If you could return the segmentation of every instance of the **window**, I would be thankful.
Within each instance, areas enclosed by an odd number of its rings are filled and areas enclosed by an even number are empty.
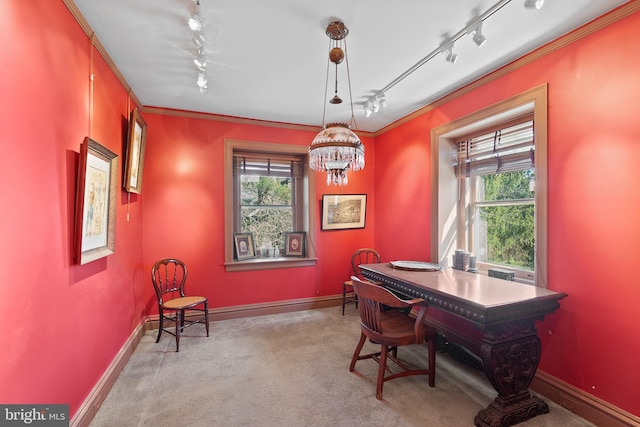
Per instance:
[[[234,167],[234,232],[253,232],[257,255],[261,257],[275,257],[284,246],[283,236],[285,232],[303,230],[303,204],[299,203],[303,200],[303,156],[234,151],[233,157]]]
[[[315,188],[315,174],[310,172],[308,165],[308,147],[282,144],[232,140],[225,140],[225,210],[225,266],[227,271],[266,269],[311,265],[315,264],[315,220],[316,210],[309,208],[315,206],[316,195]],[[274,257],[274,249],[283,247],[282,237],[284,231],[307,231],[308,242],[306,258],[294,258]],[[253,232],[256,246],[256,254],[264,256],[240,261],[234,260],[233,237],[234,232]]]
[[[499,124],[497,128],[484,129],[476,133],[459,137],[454,140],[457,147],[457,162],[452,166],[459,181],[460,193],[464,198],[461,202],[466,208],[460,211],[458,218],[458,228],[467,227],[468,241],[467,247],[477,258],[479,268],[484,271],[492,267],[505,267],[514,272],[521,281],[532,282],[535,278],[535,149],[532,114],[515,120]]]
[[[479,274],[487,274],[488,268],[499,268],[513,271],[517,281],[546,287],[547,261],[547,165],[547,111],[547,86],[542,85],[480,111],[441,126],[432,130],[432,203],[435,213],[432,217],[432,259],[446,266],[452,266],[452,256],[456,249],[464,249],[477,257]]]

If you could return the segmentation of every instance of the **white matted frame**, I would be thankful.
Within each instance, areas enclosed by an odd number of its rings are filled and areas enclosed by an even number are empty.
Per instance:
[[[366,210],[366,204],[367,194],[361,194],[345,195],[341,194],[324,194],[322,198],[322,230],[339,230],[365,228]]]
[[[114,253],[115,245],[116,206],[118,168],[118,156],[97,142],[87,137],[81,146],[78,170],[76,201],[75,243],[74,248],[75,261],[81,265],[107,256]]]

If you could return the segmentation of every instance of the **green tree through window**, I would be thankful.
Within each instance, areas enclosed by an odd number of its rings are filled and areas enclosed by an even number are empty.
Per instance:
[[[241,231],[246,232],[253,232],[257,247],[280,248],[284,246],[282,234],[286,231],[293,231],[293,213],[291,187],[291,178],[245,175],[241,175]]]
[[[535,233],[534,226],[535,222],[533,201],[534,195],[532,182],[533,176],[533,169],[481,176],[483,201],[478,204],[478,210],[485,229],[486,237],[486,261],[492,263],[518,267],[534,271],[535,241]]]

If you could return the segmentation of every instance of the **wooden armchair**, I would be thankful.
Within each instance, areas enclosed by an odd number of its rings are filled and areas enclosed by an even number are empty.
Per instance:
[[[376,399],[382,399],[382,391],[384,382],[401,377],[412,375],[429,375],[429,387],[435,387],[435,348],[437,331],[433,328],[424,324],[428,307],[423,299],[402,300],[380,285],[352,277],[351,279],[358,299],[361,322],[361,336],[352,358],[349,371],[354,371],[357,360],[374,359],[379,364],[376,393]],[[397,351],[399,346],[424,343],[428,344],[428,369],[409,369],[397,356]],[[359,355],[367,338],[372,342],[381,346],[381,350],[375,353]],[[383,306],[398,308],[418,307],[417,318],[410,317],[408,310],[384,310]],[[401,368],[400,372],[394,373],[386,366],[389,359]],[[390,371],[390,375],[385,376],[386,371]]]

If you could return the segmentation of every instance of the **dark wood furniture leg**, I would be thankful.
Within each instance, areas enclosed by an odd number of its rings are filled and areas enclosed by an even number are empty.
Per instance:
[[[508,426],[517,424],[541,414],[549,413],[549,407],[543,400],[531,395],[528,389],[538,367],[541,351],[541,343],[536,332],[535,323],[536,319],[524,319],[487,327],[481,350],[481,355],[485,374],[498,392],[498,396],[487,408],[480,411],[475,418],[475,426]]]

